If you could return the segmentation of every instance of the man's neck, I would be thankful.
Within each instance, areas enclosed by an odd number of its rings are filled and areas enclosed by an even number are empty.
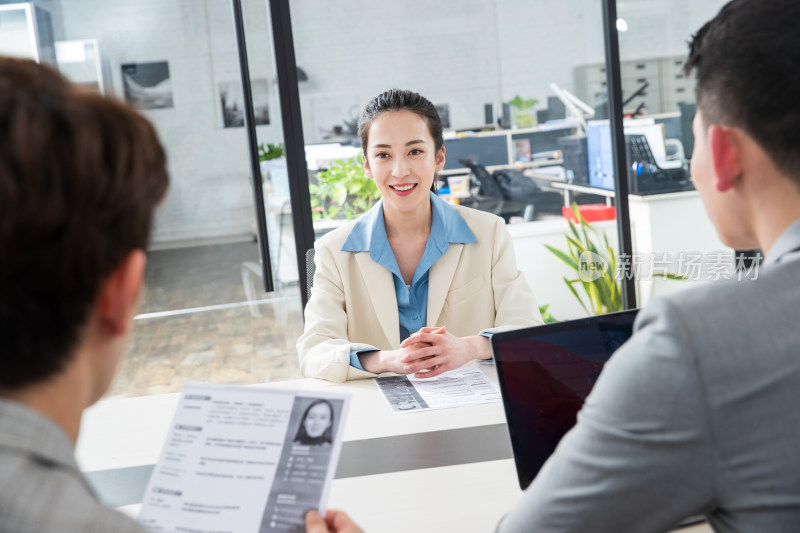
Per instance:
[[[63,430],[74,446],[77,441],[80,425],[82,412],[91,402],[91,388],[88,384],[83,382],[81,373],[75,364],[70,364],[64,371],[46,381],[15,390],[0,389],[0,396],[23,405],[38,412],[52,421]]]
[[[767,255],[779,237],[796,221],[800,218],[800,189],[792,183],[782,179],[777,186],[772,187],[762,196],[758,198],[754,211],[757,215],[754,221],[754,230],[756,239],[762,251]]]

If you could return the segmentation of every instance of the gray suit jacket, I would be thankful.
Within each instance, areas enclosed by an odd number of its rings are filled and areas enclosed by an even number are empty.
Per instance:
[[[758,273],[758,280],[720,282],[651,302],[638,316],[635,335],[610,359],[581,412],[576,426],[568,433],[513,511],[498,525],[499,532],[663,532],[690,514],[706,514],[714,530],[721,532],[800,532],[800,251],[800,219],[781,236]]]
[[[75,462],[72,444],[62,430],[51,421],[35,411],[11,401],[0,399],[0,533],[147,533],[144,528],[131,519],[102,505],[93,494]]]

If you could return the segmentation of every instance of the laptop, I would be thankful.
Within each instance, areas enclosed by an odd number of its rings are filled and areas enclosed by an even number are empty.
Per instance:
[[[525,490],[555,449],[559,441],[575,424],[577,415],[608,359],[632,335],[633,325],[638,309],[492,334],[491,341],[520,487]]]

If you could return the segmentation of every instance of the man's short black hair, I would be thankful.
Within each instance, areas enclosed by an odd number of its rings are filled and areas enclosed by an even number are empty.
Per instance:
[[[0,57],[0,340],[0,389],[14,390],[45,380],[59,372],[73,355],[102,284],[130,251],[146,248],[154,208],[166,193],[167,181],[165,153],[151,124],[126,104],[74,87],[54,69],[26,60]]]
[[[740,127],[755,139],[773,160],[780,170],[800,184],[800,3],[796,0],[733,0],[724,6],[717,16],[703,26],[693,38],[689,57],[685,67],[687,74],[694,70],[698,73],[696,91],[698,106],[707,125],[715,124]]]

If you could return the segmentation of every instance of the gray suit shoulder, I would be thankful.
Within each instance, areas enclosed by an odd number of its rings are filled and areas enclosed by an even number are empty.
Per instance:
[[[668,335],[693,358],[711,396],[729,394],[731,382],[743,382],[754,377],[756,367],[767,375],[773,371],[784,372],[796,368],[800,372],[800,361],[795,355],[800,343],[800,329],[796,324],[800,309],[800,261],[795,260],[762,268],[755,280],[736,280],[715,282],[653,300],[642,311],[637,320],[637,331],[643,329]]]
[[[800,260],[793,260],[761,268],[754,279],[738,279],[734,273],[733,279],[722,280],[661,297],[653,301],[653,305],[667,305],[676,309],[688,316],[697,316],[724,315],[744,313],[749,314],[755,310],[766,307],[779,308],[776,299],[786,302],[782,309],[790,310],[800,307]]]

